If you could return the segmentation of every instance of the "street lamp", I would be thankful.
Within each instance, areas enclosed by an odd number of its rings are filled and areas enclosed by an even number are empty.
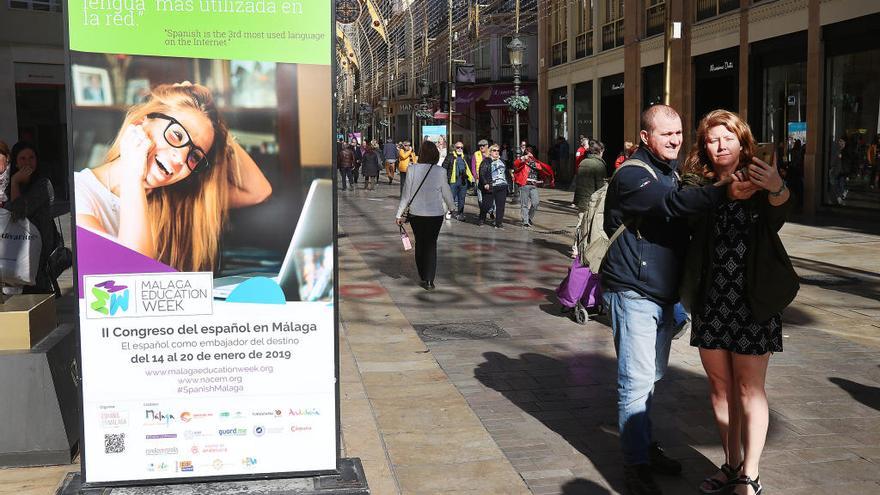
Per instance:
[[[388,133],[390,129],[390,119],[388,115],[388,110],[389,100],[387,96],[383,96],[380,100],[383,111],[383,119],[387,124],[383,133],[384,141],[388,141]]]
[[[525,43],[520,40],[516,34],[507,47],[509,54],[510,63],[513,69],[514,79],[514,95],[518,100],[520,88],[520,71],[522,64],[523,54],[526,48]],[[519,147],[520,139],[519,108],[515,108],[515,146]]]

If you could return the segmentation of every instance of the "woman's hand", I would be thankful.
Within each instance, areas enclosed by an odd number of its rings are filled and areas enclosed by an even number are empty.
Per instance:
[[[779,174],[777,167],[769,164],[753,156],[752,163],[748,167],[750,181],[757,186],[768,191],[779,191],[783,185],[783,180]]]
[[[144,180],[148,166],[147,162],[149,154],[154,145],[152,141],[146,134],[142,126],[138,124],[136,125],[129,125],[124,132],[120,145],[120,158],[122,162],[123,177],[122,178],[123,183],[130,185],[136,184],[140,185]]]
[[[744,200],[749,198],[761,188],[759,186],[753,183],[743,176],[742,172],[737,172],[724,178],[720,182],[727,183],[727,194],[729,199],[734,200]]]
[[[404,219],[401,217],[397,217],[396,220],[397,225],[402,226],[404,222]]]
[[[35,171],[35,167],[31,166],[25,166],[25,167],[18,169],[15,174],[11,178],[11,182],[17,185],[21,185],[29,183],[33,173]]]

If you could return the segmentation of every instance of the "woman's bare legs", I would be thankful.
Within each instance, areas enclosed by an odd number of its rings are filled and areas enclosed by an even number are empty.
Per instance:
[[[733,468],[737,468],[742,460],[741,448],[740,417],[734,386],[733,353],[725,350],[699,348],[700,356],[710,384],[710,399],[725,455],[725,462]],[[711,477],[722,481],[727,481],[726,476],[720,471]]]
[[[750,355],[742,355],[733,353],[732,357],[734,380],[738,401],[741,409],[742,425],[742,438],[744,450],[744,465],[741,473],[755,479],[759,476],[759,462],[766,440],[769,421],[769,409],[765,389],[765,382],[770,353],[758,356]],[[738,495],[749,495],[754,493],[753,489],[746,485],[737,485],[734,493]]]

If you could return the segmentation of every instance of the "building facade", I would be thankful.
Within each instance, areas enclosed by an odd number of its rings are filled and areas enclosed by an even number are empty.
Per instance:
[[[757,140],[777,143],[777,157],[806,214],[837,208],[870,212],[880,208],[880,77],[880,64],[880,2],[869,0],[551,0],[539,3],[539,132],[542,143],[561,135],[571,141],[581,135],[599,137],[607,146],[606,159],[613,160],[626,140],[638,142],[640,111],[666,99],[666,63],[669,67],[668,102],[682,114],[686,139],[683,154],[691,148],[696,123],[710,110],[723,108],[739,112],[750,124]],[[680,37],[665,38],[675,22],[681,22]]]

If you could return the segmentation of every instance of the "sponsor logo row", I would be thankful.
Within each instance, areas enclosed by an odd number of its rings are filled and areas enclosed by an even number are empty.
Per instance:
[[[156,409],[145,409],[143,418],[145,426],[168,426],[172,424],[188,424],[194,421],[217,418],[227,420],[242,420],[248,417],[280,418],[287,417],[305,417],[320,416],[320,411],[315,408],[302,408],[296,409],[288,408],[286,412],[281,409],[251,411],[247,414],[238,411],[234,412],[224,411],[217,413],[208,413],[183,411],[178,413]],[[101,410],[100,415],[101,425],[106,429],[124,428],[130,424],[128,412],[123,410]]]
[[[218,458],[216,458],[209,463],[196,465],[192,460],[181,460],[172,462],[168,461],[154,462],[148,463],[146,467],[147,471],[153,473],[164,473],[179,472],[188,473],[195,472],[197,467],[200,471],[222,471],[224,467],[233,467],[237,465],[247,468],[254,468],[258,463],[257,457],[247,456],[235,462]]]

